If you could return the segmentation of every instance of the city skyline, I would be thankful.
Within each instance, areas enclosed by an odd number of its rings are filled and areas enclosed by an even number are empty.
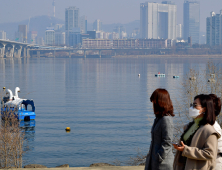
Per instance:
[[[80,9],[80,15],[86,15],[89,23],[93,23],[98,17],[104,24],[121,23],[128,23],[140,19],[140,3],[147,2],[143,0],[123,0],[119,1],[115,0],[110,1],[96,0],[92,1],[88,0],[80,1],[82,0],[77,0],[74,2],[70,0],[66,0],[65,3],[61,0],[55,0],[55,14],[56,18],[65,20],[64,10],[70,6],[75,6]],[[52,0],[45,1],[43,0],[21,0],[19,1],[13,0],[1,2],[0,12],[0,16],[5,16],[0,18],[0,23],[11,22],[16,22],[24,20],[30,17],[38,16],[43,15],[53,16],[54,9],[52,4]],[[217,14],[221,10],[222,2],[221,0],[200,0],[200,31],[205,32],[206,30],[206,19],[211,11],[215,11]],[[183,4],[184,0],[173,1],[177,6],[177,24],[183,24]],[[153,1],[148,2],[154,2],[161,3],[163,0],[157,0]]]

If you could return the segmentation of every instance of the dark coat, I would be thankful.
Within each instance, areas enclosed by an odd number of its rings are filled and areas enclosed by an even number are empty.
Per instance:
[[[154,119],[158,122],[154,122],[155,126],[153,125],[151,132],[152,136],[152,140],[150,145],[150,149],[146,159],[145,168],[145,170],[173,170],[173,164],[174,156],[172,150],[172,144],[174,127],[173,126],[173,121],[171,116],[164,116],[164,117]]]

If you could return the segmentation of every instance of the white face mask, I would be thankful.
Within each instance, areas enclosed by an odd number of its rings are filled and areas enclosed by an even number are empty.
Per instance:
[[[198,112],[201,111],[195,108],[191,107],[189,109],[189,116],[195,119],[195,118],[201,114],[201,113]]]

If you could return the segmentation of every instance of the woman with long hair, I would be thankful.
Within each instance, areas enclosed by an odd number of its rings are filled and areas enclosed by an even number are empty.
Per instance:
[[[189,170],[193,169],[204,170],[215,170],[215,162],[217,155],[217,151],[218,139],[220,135],[214,128],[213,126],[215,122],[216,118],[214,110],[214,106],[212,98],[208,95],[201,94],[195,97],[193,103],[189,109],[189,116],[195,120],[184,127],[184,132],[181,137],[181,144],[173,144],[175,149],[177,150],[174,161],[174,170]]]
[[[217,153],[216,166],[215,170],[222,170],[222,135],[218,140],[218,146]],[[213,99],[214,107],[215,111],[215,115],[216,117],[220,114],[221,108],[221,102],[220,98],[217,97],[217,95],[213,94],[208,95]],[[216,120],[213,126],[217,132],[221,135],[222,134],[222,130],[218,122]]]
[[[154,123],[151,130],[151,135],[152,140],[150,145],[150,149],[146,159],[145,170],[172,170],[173,168],[173,160],[174,156],[172,150],[173,130],[174,129],[173,125],[173,121],[172,116],[174,118],[172,100],[171,102],[170,96],[167,90],[163,89],[156,89],[152,94],[150,98],[151,103],[152,101],[154,113],[156,117],[154,121]]]

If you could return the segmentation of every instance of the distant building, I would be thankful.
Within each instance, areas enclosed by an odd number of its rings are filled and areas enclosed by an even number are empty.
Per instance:
[[[131,38],[139,38],[140,31],[139,28],[135,28],[137,29],[134,29],[131,35]]]
[[[103,39],[109,39],[109,37],[110,33],[108,32],[103,32]]]
[[[102,49],[110,48],[112,47],[111,42],[111,40],[107,39],[83,39],[82,42],[82,48],[104,48]]]
[[[58,46],[64,46],[65,44],[65,32],[55,31],[55,45]]]
[[[47,45],[51,45],[51,46],[55,45],[55,32],[53,27],[48,27],[46,31],[45,32],[45,44]]]
[[[23,43],[24,42],[23,37],[24,39],[23,34],[24,33],[19,32],[15,32],[15,41]]]
[[[116,40],[113,40],[113,48],[136,48],[138,45],[137,46],[138,40],[136,39],[120,39]]]
[[[138,39],[138,43],[137,47],[140,48],[165,48],[169,47],[167,46],[168,42],[170,44],[167,40],[168,39]]]
[[[120,39],[126,39],[127,37],[127,33],[122,31],[120,35]]]
[[[22,42],[24,43],[27,43],[27,25],[19,25],[18,28],[18,33],[21,37],[22,35],[22,40],[23,38]],[[21,42],[21,41],[20,40],[20,42]]]
[[[173,40],[169,39],[119,39],[117,40],[113,40],[113,48],[137,48],[141,49],[152,48],[168,48],[173,46]]]
[[[119,34],[119,36],[122,32],[126,32],[126,31],[125,27],[121,26],[117,26],[114,30],[113,28],[113,32],[115,32]]]
[[[55,30],[56,31],[60,31],[63,27],[64,29],[64,24],[55,24],[54,28]]]
[[[6,32],[2,31],[0,31],[0,39],[5,40],[6,40]]]
[[[65,29],[66,41],[66,45],[69,46],[69,33],[72,32],[73,28],[79,28],[79,8],[73,7],[68,7],[70,8],[66,8],[65,13]]]
[[[30,31],[28,34],[28,43],[33,44],[37,44],[36,40],[37,36],[37,31]]]
[[[193,44],[198,43],[199,45],[200,27],[200,5],[198,1],[191,1],[185,0],[184,3],[183,20],[184,32],[183,30],[184,36],[182,37],[186,40],[190,37],[192,38],[192,42]]]
[[[103,39],[103,32],[101,31],[96,31],[96,39]]]
[[[210,17],[207,17],[206,22],[206,43],[211,46],[220,45],[222,45],[222,10],[220,10],[220,14],[215,14],[215,12],[211,12],[210,15]]]
[[[85,16],[81,16],[80,19],[80,30],[82,34],[88,33],[87,32],[87,17]]]
[[[189,47],[192,47],[192,37],[188,37],[188,43]]]
[[[69,46],[74,47],[75,48],[80,46],[82,41],[81,42],[81,37],[80,28],[73,28],[73,30],[69,32]]]
[[[119,39],[119,33],[113,32],[110,34],[110,39],[115,40],[115,39]]]
[[[140,6],[140,38],[157,39],[176,39],[176,27],[177,19],[176,15],[177,11],[177,6],[173,3],[169,1],[163,1],[162,4],[158,3],[149,2],[141,3]]]
[[[36,44],[41,45],[45,45],[43,37],[37,37],[36,40]]]
[[[93,23],[93,30],[98,31],[102,31],[102,24],[101,20],[98,19],[94,21],[96,22]]]
[[[87,31],[87,34],[82,34],[83,39],[87,39],[85,38],[92,39],[96,39],[96,31]]]
[[[176,35],[177,39],[182,39],[183,37],[183,25],[181,24],[177,24],[176,31]]]

